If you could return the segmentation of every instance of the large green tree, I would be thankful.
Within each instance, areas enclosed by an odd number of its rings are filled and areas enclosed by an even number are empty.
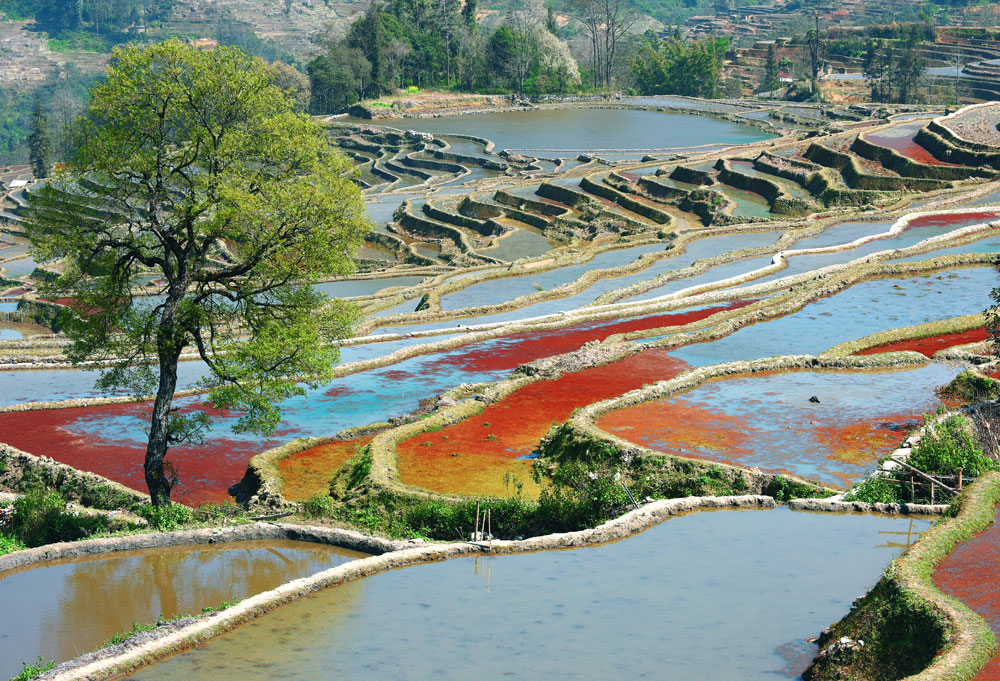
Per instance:
[[[197,353],[210,370],[202,383],[212,407],[238,410],[237,431],[272,432],[280,419],[280,401],[331,375],[339,354],[331,342],[351,333],[356,308],[340,301],[327,302],[311,285],[318,277],[348,273],[368,223],[350,162],[331,147],[320,125],[294,112],[289,96],[274,85],[264,63],[231,47],[203,53],[173,39],[157,45],[116,50],[105,81],[92,90],[89,107],[74,132],[74,155],[68,168],[34,196],[26,229],[38,258],[62,261],[63,275],[46,287],[45,294],[72,297],[65,330],[73,342],[68,354],[74,362],[113,357],[98,383],[102,388],[127,387],[139,394],[153,394],[144,475],[154,504],[167,505],[175,478],[165,458],[171,445],[199,440],[210,421],[205,412],[180,413],[174,404],[178,363],[184,352]],[[163,281],[159,297],[142,299],[133,293],[137,278],[150,272]]]

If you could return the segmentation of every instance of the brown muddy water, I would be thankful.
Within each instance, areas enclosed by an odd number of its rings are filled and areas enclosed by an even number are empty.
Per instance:
[[[335,547],[301,542],[266,540],[207,546],[176,547],[120,552],[49,563],[42,566],[5,573],[0,582],[0,679],[19,674],[22,662],[33,662],[37,659],[64,661],[99,648],[115,633],[131,629],[133,622],[147,623],[184,614],[192,614],[265,591],[287,582],[367,555]]]

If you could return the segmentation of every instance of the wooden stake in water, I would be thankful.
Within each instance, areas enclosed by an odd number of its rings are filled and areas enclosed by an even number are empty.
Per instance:
[[[492,548],[492,540],[491,517],[491,509],[487,509],[487,515],[488,529],[487,533],[489,538],[490,546],[490,551]]]
[[[472,536],[472,540],[475,541],[478,539],[480,507],[480,503],[477,499],[476,517],[474,531]]]

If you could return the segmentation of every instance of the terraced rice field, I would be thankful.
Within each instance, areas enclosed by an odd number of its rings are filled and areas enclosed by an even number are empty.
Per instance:
[[[535,500],[552,486],[545,449],[558,432],[589,439],[581,458],[612,451],[615,465],[645,460],[755,482],[790,480],[825,493],[844,492],[869,475],[940,404],[939,389],[989,353],[983,317],[998,279],[1000,206],[983,199],[1000,194],[992,172],[926,142],[927,119],[877,122],[865,134],[867,141],[921,165],[920,176],[896,159],[892,168],[851,151],[857,130],[819,119],[811,138],[754,107],[674,98],[630,98],[618,108],[551,108],[471,116],[331,122],[331,134],[360,166],[374,232],[357,258],[364,274],[316,285],[326,296],[352,299],[362,311],[356,338],[344,344],[339,377],[282,404],[283,421],[267,439],[233,431],[236,414],[214,412],[195,388],[207,369],[199,360],[182,362],[178,409],[207,409],[216,424],[203,443],[171,447],[176,501],[191,505],[261,496],[270,504],[259,513],[343,502],[330,496],[331,483],[351,476],[355,519],[391,498],[456,505],[472,499],[497,508],[512,497]],[[480,678],[565,678],[656,675],[669,665],[679,678],[798,678],[818,650],[808,639],[843,615],[900,549],[877,536],[928,522],[867,514],[804,514],[781,510],[722,511],[677,517],[623,542],[569,551],[486,558],[460,557],[353,580],[279,608],[200,647],[132,673],[127,678],[216,678],[238,672],[250,678],[303,678],[320,665],[336,678],[450,678],[474,658]],[[66,365],[59,337],[23,338],[36,298],[35,261],[22,256],[1,264],[13,284],[0,309],[0,443],[144,490],[142,463],[150,404],[122,393],[109,400],[92,389],[94,374]],[[67,566],[69,588],[56,589],[67,616],[26,628],[4,657],[43,654],[63,661],[101,642],[73,638],[80,651],[39,642],[84,624],[79,588],[114,580],[131,565],[124,559]],[[989,579],[992,528],[941,564],[937,582],[996,621]],[[275,583],[332,566],[343,557],[295,555]],[[0,595],[38,577],[37,590],[62,573],[53,566],[0,578]],[[989,108],[951,122],[956,134],[975,134]],[[154,302],[163,284],[150,277],[136,282],[136,291]],[[240,597],[273,587],[235,575]],[[640,484],[623,465],[612,487]],[[778,607],[784,615],[762,628],[758,617]],[[495,537],[516,539],[498,514]],[[188,605],[231,598],[220,590]],[[464,525],[451,536],[430,539],[468,539]],[[808,106],[792,116],[819,115]]]

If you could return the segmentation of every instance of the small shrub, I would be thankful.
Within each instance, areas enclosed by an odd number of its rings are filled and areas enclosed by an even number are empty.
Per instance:
[[[327,517],[331,517],[334,513],[334,505],[332,499],[327,495],[316,495],[302,503],[302,512],[305,516],[314,518]]]
[[[928,474],[945,475],[956,475],[960,467],[966,476],[976,477],[997,467],[996,463],[985,455],[981,446],[976,442],[966,419],[959,415],[955,415],[936,425],[928,423],[927,430],[910,457],[909,463]]]
[[[6,534],[0,533],[0,555],[3,555],[27,548],[25,544],[15,537]]]
[[[106,641],[102,644],[101,648],[105,648],[123,643],[134,635],[154,630],[157,626],[155,623],[143,624],[133,621],[131,629],[115,633]]]
[[[44,662],[40,656],[34,664],[22,663],[22,671],[16,676],[11,679],[11,681],[29,681],[36,678],[41,674],[54,668],[56,664],[54,661]]]
[[[193,515],[194,520],[201,522],[218,522],[225,519],[233,519],[246,515],[245,509],[230,500],[222,503],[211,503],[200,506],[194,510]]]
[[[28,546],[35,547],[62,541],[75,541],[107,529],[108,521],[107,517],[82,515],[67,512],[64,499],[56,492],[39,488],[34,488],[16,499],[13,504],[14,510],[9,523],[9,533]]]
[[[878,476],[880,477],[871,477],[854,486],[844,497],[846,501],[858,501],[870,503],[903,503],[902,490],[899,482]]]
[[[144,518],[156,529],[163,531],[175,530],[181,525],[188,523],[192,520],[192,510],[185,506],[173,503],[169,505],[157,507],[150,504],[143,505],[136,510],[137,514]]]

